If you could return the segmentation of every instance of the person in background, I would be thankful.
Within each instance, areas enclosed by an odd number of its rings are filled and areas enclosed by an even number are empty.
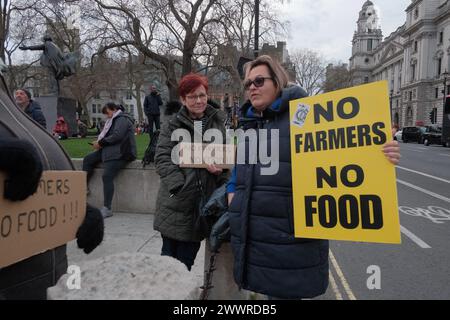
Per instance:
[[[60,116],[59,116],[53,129],[53,135],[54,137],[59,139],[60,140],[64,140],[68,139],[69,135],[69,129],[67,124],[65,121],[64,117]]]
[[[230,104],[229,94],[227,93],[226,92],[223,99],[223,103],[224,111],[227,113],[231,111]]]
[[[98,162],[102,162],[104,169],[102,178],[103,182],[104,205],[100,210],[104,219],[113,215],[111,207],[114,193],[114,179],[122,168],[126,166],[127,163],[136,159],[136,144],[134,132],[134,120],[127,114],[122,112],[116,104],[112,103],[108,103],[103,107],[102,112],[107,118],[105,125],[97,140],[92,144],[95,151],[87,155],[83,160],[83,170],[87,172],[88,183]]]
[[[88,133],[87,127],[86,124],[81,121],[81,119],[77,119],[78,133],[77,137],[78,136],[80,138],[86,138]]]
[[[254,128],[279,131],[279,171],[273,176],[262,176],[259,168],[263,166],[258,160],[258,164],[236,164],[227,188],[229,201],[229,221],[231,233],[231,245],[234,257],[234,278],[240,288],[267,295],[269,299],[296,299],[311,298],[324,294],[328,286],[329,270],[328,258],[329,244],[328,240],[299,239],[294,237],[293,222],[293,202],[291,166],[289,102],[307,96],[306,92],[301,87],[289,84],[287,74],[280,64],[268,56],[262,56],[246,64],[244,87],[249,100],[241,109],[246,118],[244,130]],[[398,164],[400,157],[398,143],[394,141],[384,145],[384,154],[391,163]],[[250,159],[248,141],[239,141],[247,144],[244,159]],[[261,136],[256,134],[258,145],[262,145]],[[266,134],[265,138],[270,140],[270,135]]]
[[[31,94],[28,90],[24,89],[20,89],[15,92],[15,99],[16,103],[27,115],[38,123],[43,127],[46,128],[46,120],[44,115],[42,112],[41,106],[35,101],[31,99]]]
[[[148,119],[149,127],[149,135],[151,141],[153,134],[153,127],[155,126],[156,130],[160,130],[160,107],[163,103],[160,95],[156,88],[153,84],[151,87],[151,93],[145,97],[144,104],[144,111]]]
[[[212,107],[207,104],[208,84],[207,78],[196,74],[190,74],[183,77],[179,84],[179,92],[181,101],[183,105],[177,113],[170,117],[163,124],[156,150],[155,163],[157,173],[160,177],[161,181],[156,203],[156,214],[153,228],[161,233],[163,241],[161,255],[173,257],[184,263],[190,271],[200,247],[200,243],[207,235],[196,227],[198,212],[202,197],[208,199],[212,192],[227,181],[228,173],[211,164],[206,169],[192,168],[183,168],[172,161],[172,151],[178,142],[171,139],[172,133],[178,129],[188,130],[193,140],[195,130],[201,130],[201,136],[207,129],[218,129],[222,133],[225,141],[224,113]]]

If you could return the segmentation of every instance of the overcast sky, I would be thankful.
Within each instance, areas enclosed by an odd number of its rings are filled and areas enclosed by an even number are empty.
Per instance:
[[[307,48],[321,52],[327,61],[347,63],[351,55],[351,43],[356,27],[359,13],[366,0],[290,0],[289,3],[284,4],[282,8],[283,17],[291,22],[290,37],[288,40],[288,50],[291,51],[298,48]],[[388,36],[406,21],[406,14],[405,10],[412,0],[371,0],[378,8],[381,14],[380,21],[384,38]]]

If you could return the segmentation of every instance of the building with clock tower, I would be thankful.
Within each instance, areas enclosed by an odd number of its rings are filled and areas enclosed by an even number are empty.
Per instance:
[[[357,29],[353,38],[353,45],[349,68],[352,79],[350,83],[354,86],[365,83],[384,80],[388,81],[391,113],[393,122],[401,127],[420,125],[434,125],[442,126],[444,114],[443,101],[445,95],[450,94],[450,40],[450,0],[412,0],[405,10],[407,20],[384,40],[379,19],[380,15],[373,1],[368,1],[364,3],[357,22]]]
[[[350,59],[350,69],[352,70],[353,80],[353,85],[358,85],[372,81],[371,73],[374,65],[374,58],[373,60],[374,49],[382,42],[383,36],[379,21],[379,16],[377,10],[372,2],[373,1],[366,1],[363,6],[359,14],[359,18],[357,22],[357,30],[354,35],[352,43],[352,56]]]

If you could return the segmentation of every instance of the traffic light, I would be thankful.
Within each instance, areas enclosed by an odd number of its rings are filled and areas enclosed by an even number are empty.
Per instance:
[[[434,109],[430,112],[429,117],[429,118],[431,122],[431,124],[434,124],[435,116],[435,111]]]

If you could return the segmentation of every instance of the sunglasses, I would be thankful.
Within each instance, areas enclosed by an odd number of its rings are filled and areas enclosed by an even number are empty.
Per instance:
[[[251,85],[254,84],[255,87],[259,88],[263,86],[264,86],[265,80],[273,80],[273,78],[269,77],[257,77],[252,81],[253,80],[248,80],[244,82],[244,88],[245,90],[249,90]]]

